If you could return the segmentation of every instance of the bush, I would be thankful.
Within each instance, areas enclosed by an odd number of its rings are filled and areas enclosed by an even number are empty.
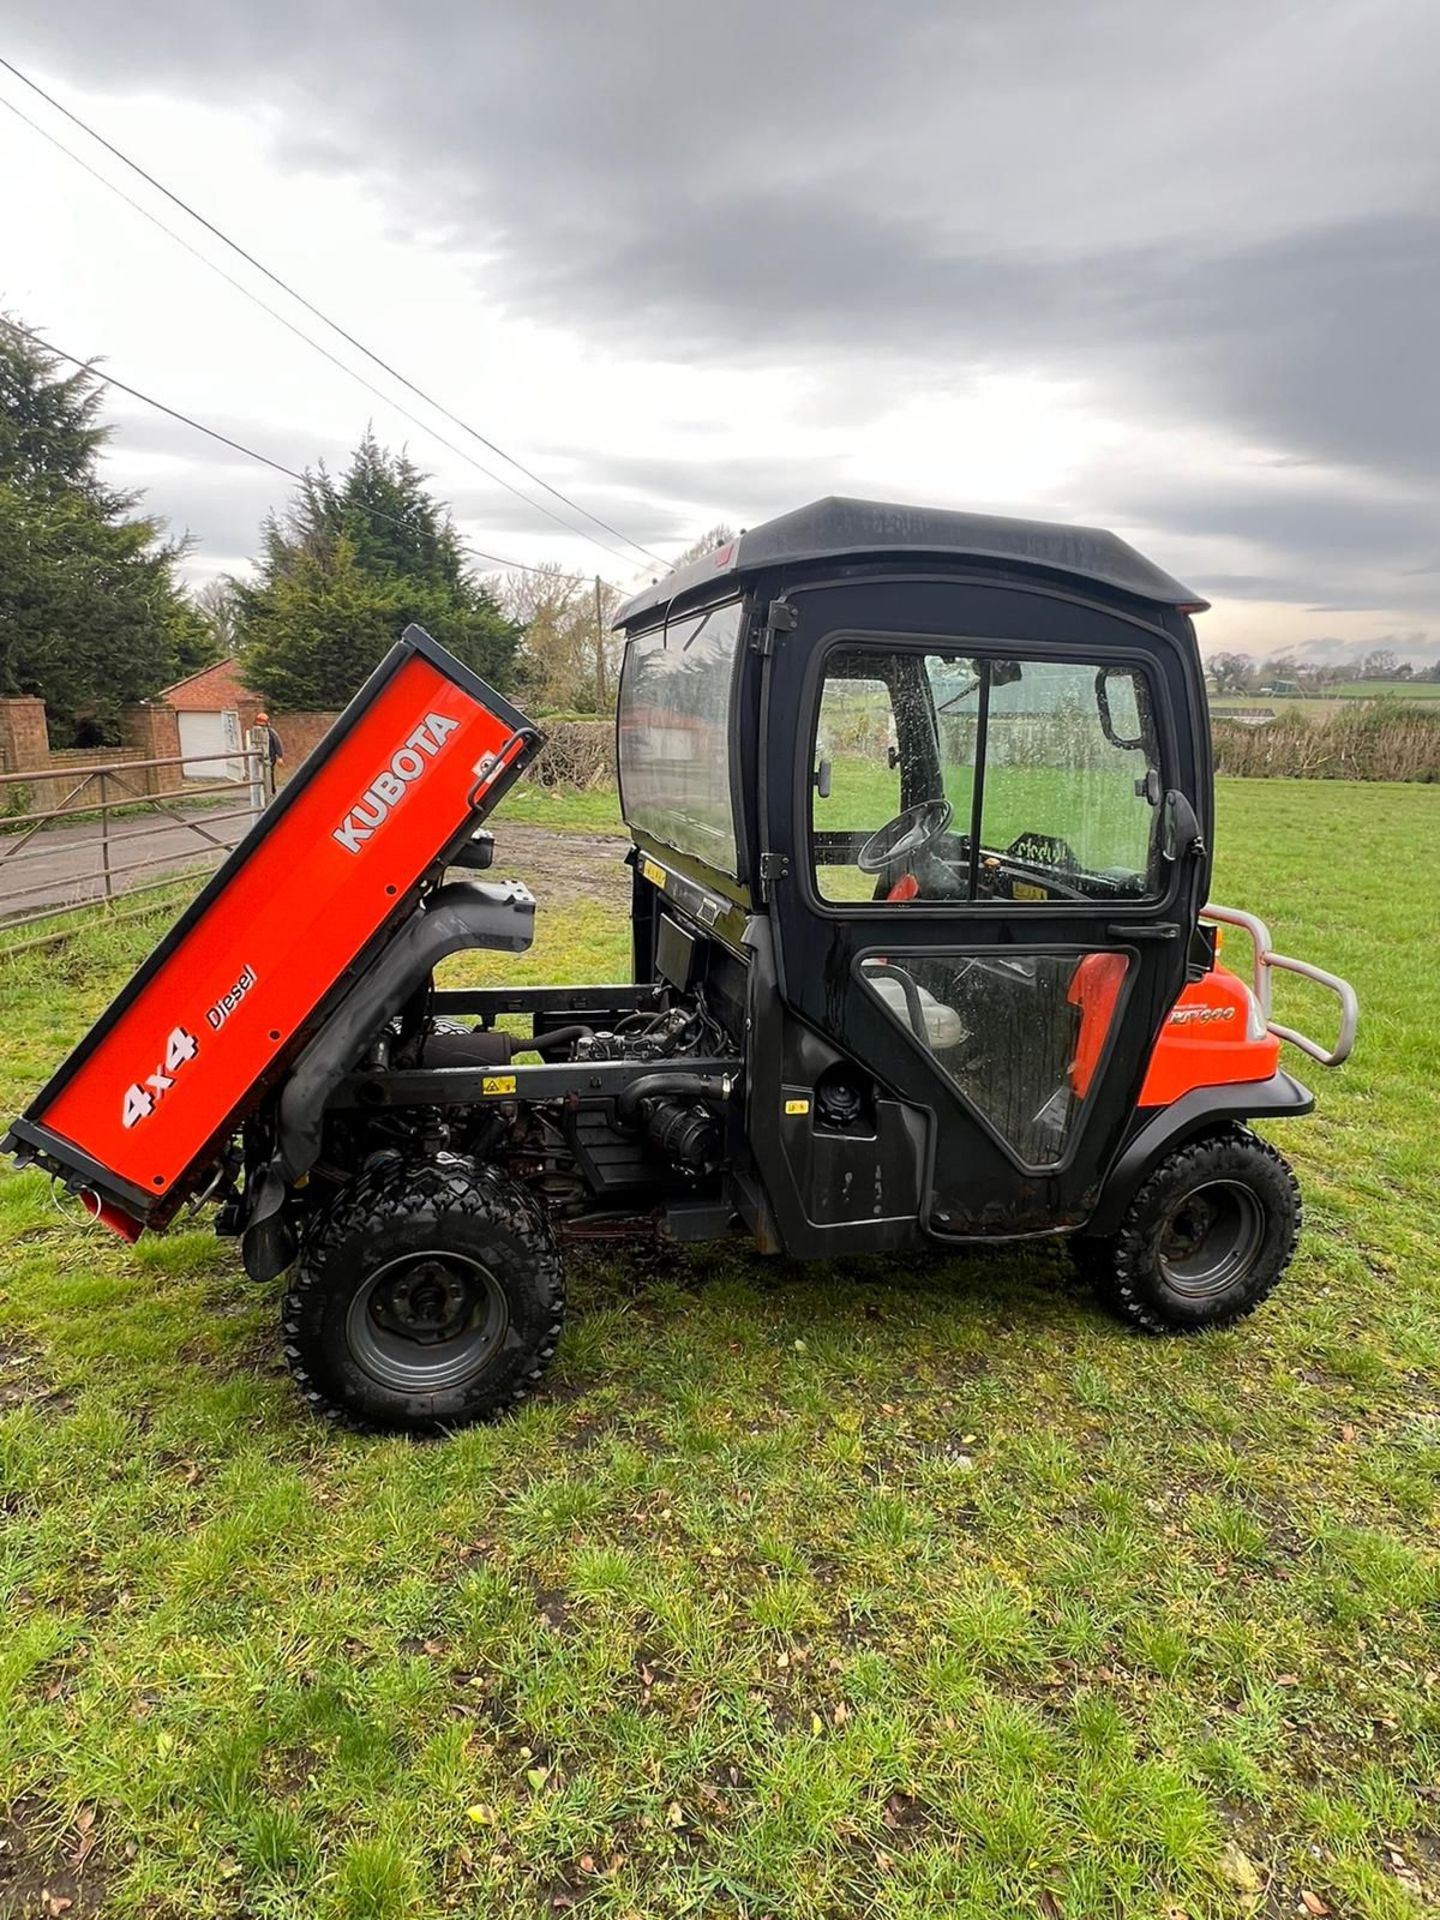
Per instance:
[[[539,786],[584,791],[615,784],[614,726],[611,720],[551,721],[543,723],[546,744],[531,768],[531,777]]]
[[[1245,777],[1277,777],[1440,782],[1440,714],[1423,705],[1387,701],[1338,703],[1335,714],[1314,722],[1301,713],[1285,714],[1265,726],[1250,726],[1219,714],[1212,716],[1215,768],[1218,774]]]

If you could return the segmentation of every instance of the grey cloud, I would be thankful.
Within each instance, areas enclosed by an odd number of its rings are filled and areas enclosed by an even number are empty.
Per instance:
[[[684,539],[687,522],[684,514],[652,497],[634,496],[606,485],[603,462],[589,469],[583,483],[573,490],[575,498],[644,544]],[[547,520],[529,500],[483,483],[449,486],[444,491],[457,522],[481,525],[496,536],[562,532],[555,522]],[[583,526],[577,515],[547,499],[559,517]],[[546,498],[532,487],[531,494]]]
[[[1177,531],[1202,534],[1226,534],[1284,548],[1349,558],[1378,553],[1399,573],[1420,571],[1406,560],[1434,543],[1436,532],[1434,508],[1417,495],[1405,501],[1367,496],[1360,488],[1309,490],[1299,496],[1242,484],[1189,489],[1154,487],[1113,501],[1115,517],[1159,521]]]
[[[1012,370],[1092,383],[1120,414],[1173,426],[1177,471],[1191,425],[1218,426],[1278,460],[1351,469],[1350,509],[1300,484],[1285,503],[1236,491],[1140,499],[1100,474],[1094,487],[1151,526],[1259,538],[1276,556],[1252,592],[1324,574],[1299,594],[1340,604],[1415,605],[1437,543],[1423,528],[1440,488],[1440,146],[1433,133],[1440,25],[1430,0],[1380,0],[1366,9],[1257,9],[1244,0],[1186,9],[1125,0],[889,4],[891,0],[736,0],[719,10],[640,0],[580,9],[558,0],[423,0],[405,9],[362,0],[344,15],[265,0],[147,0],[135,9],[82,0],[14,25],[15,43],[58,76],[101,88],[166,87],[194,98],[266,104],[289,164],[363,177],[387,196],[393,218],[477,259],[476,284],[489,302],[678,363],[793,367],[812,416],[855,417],[904,383],[952,391],[979,370]],[[806,461],[685,468],[616,455],[587,463],[585,481],[666,540],[684,505],[750,518],[829,487]],[[521,511],[476,492],[475,513],[502,532]]]
[[[203,551],[207,563],[229,567],[246,564],[258,551],[260,523],[271,506],[278,503],[262,477],[217,467],[181,469],[161,479],[146,477],[142,510],[164,520],[173,538],[188,534]]]
[[[196,466],[223,467],[254,474],[270,472],[270,485],[283,493],[291,484],[281,475],[180,420],[153,410],[119,412],[110,407],[105,416],[113,431],[107,449],[110,458],[123,463],[130,454],[174,456]],[[297,471],[323,460],[334,469],[343,466],[365,426],[364,415],[358,417],[353,439],[307,433],[302,437],[292,429],[283,439],[272,422],[206,409],[202,423],[241,446]]]
[[[527,291],[553,319],[580,306],[639,337],[663,356],[697,361],[722,353],[752,361],[837,352],[882,383],[890,360],[933,366],[942,380],[955,360],[1097,378],[1171,417],[1200,413],[1303,454],[1440,478],[1440,215],[1406,214],[1229,249],[1156,246],[1091,254],[945,253],[923,224],[780,200],[732,206],[712,216],[705,249],[681,251],[664,232],[637,234],[624,249],[561,248],[531,269]]]

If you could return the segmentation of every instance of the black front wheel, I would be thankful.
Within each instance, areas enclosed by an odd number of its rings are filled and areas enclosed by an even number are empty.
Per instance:
[[[1080,1240],[1075,1247],[1077,1262],[1107,1307],[1142,1330],[1156,1334],[1192,1332],[1233,1323],[1252,1311],[1276,1286],[1294,1254],[1301,1222],[1300,1192],[1287,1162],[1273,1147],[1247,1129],[1235,1127],[1184,1145],[1157,1163],[1132,1199],[1118,1233],[1109,1238]]]
[[[523,1188],[494,1170],[446,1157],[422,1164],[392,1165],[346,1189],[310,1234],[286,1298],[283,1325],[287,1362],[316,1412],[365,1429],[433,1433],[496,1415],[522,1400],[538,1382],[555,1351],[563,1323],[564,1293],[560,1262],[544,1214]]]

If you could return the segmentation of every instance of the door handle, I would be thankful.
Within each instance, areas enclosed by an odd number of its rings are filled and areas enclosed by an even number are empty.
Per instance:
[[[1118,941],[1171,941],[1179,937],[1180,929],[1177,924],[1137,924],[1115,923],[1107,926],[1105,930],[1108,938]]]

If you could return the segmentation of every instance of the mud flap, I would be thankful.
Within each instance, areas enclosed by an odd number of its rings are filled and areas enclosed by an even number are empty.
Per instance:
[[[248,1278],[258,1282],[274,1279],[293,1262],[298,1251],[298,1238],[287,1214],[288,1189],[284,1180],[272,1167],[262,1171],[257,1179],[254,1199],[242,1241],[242,1259]]]

